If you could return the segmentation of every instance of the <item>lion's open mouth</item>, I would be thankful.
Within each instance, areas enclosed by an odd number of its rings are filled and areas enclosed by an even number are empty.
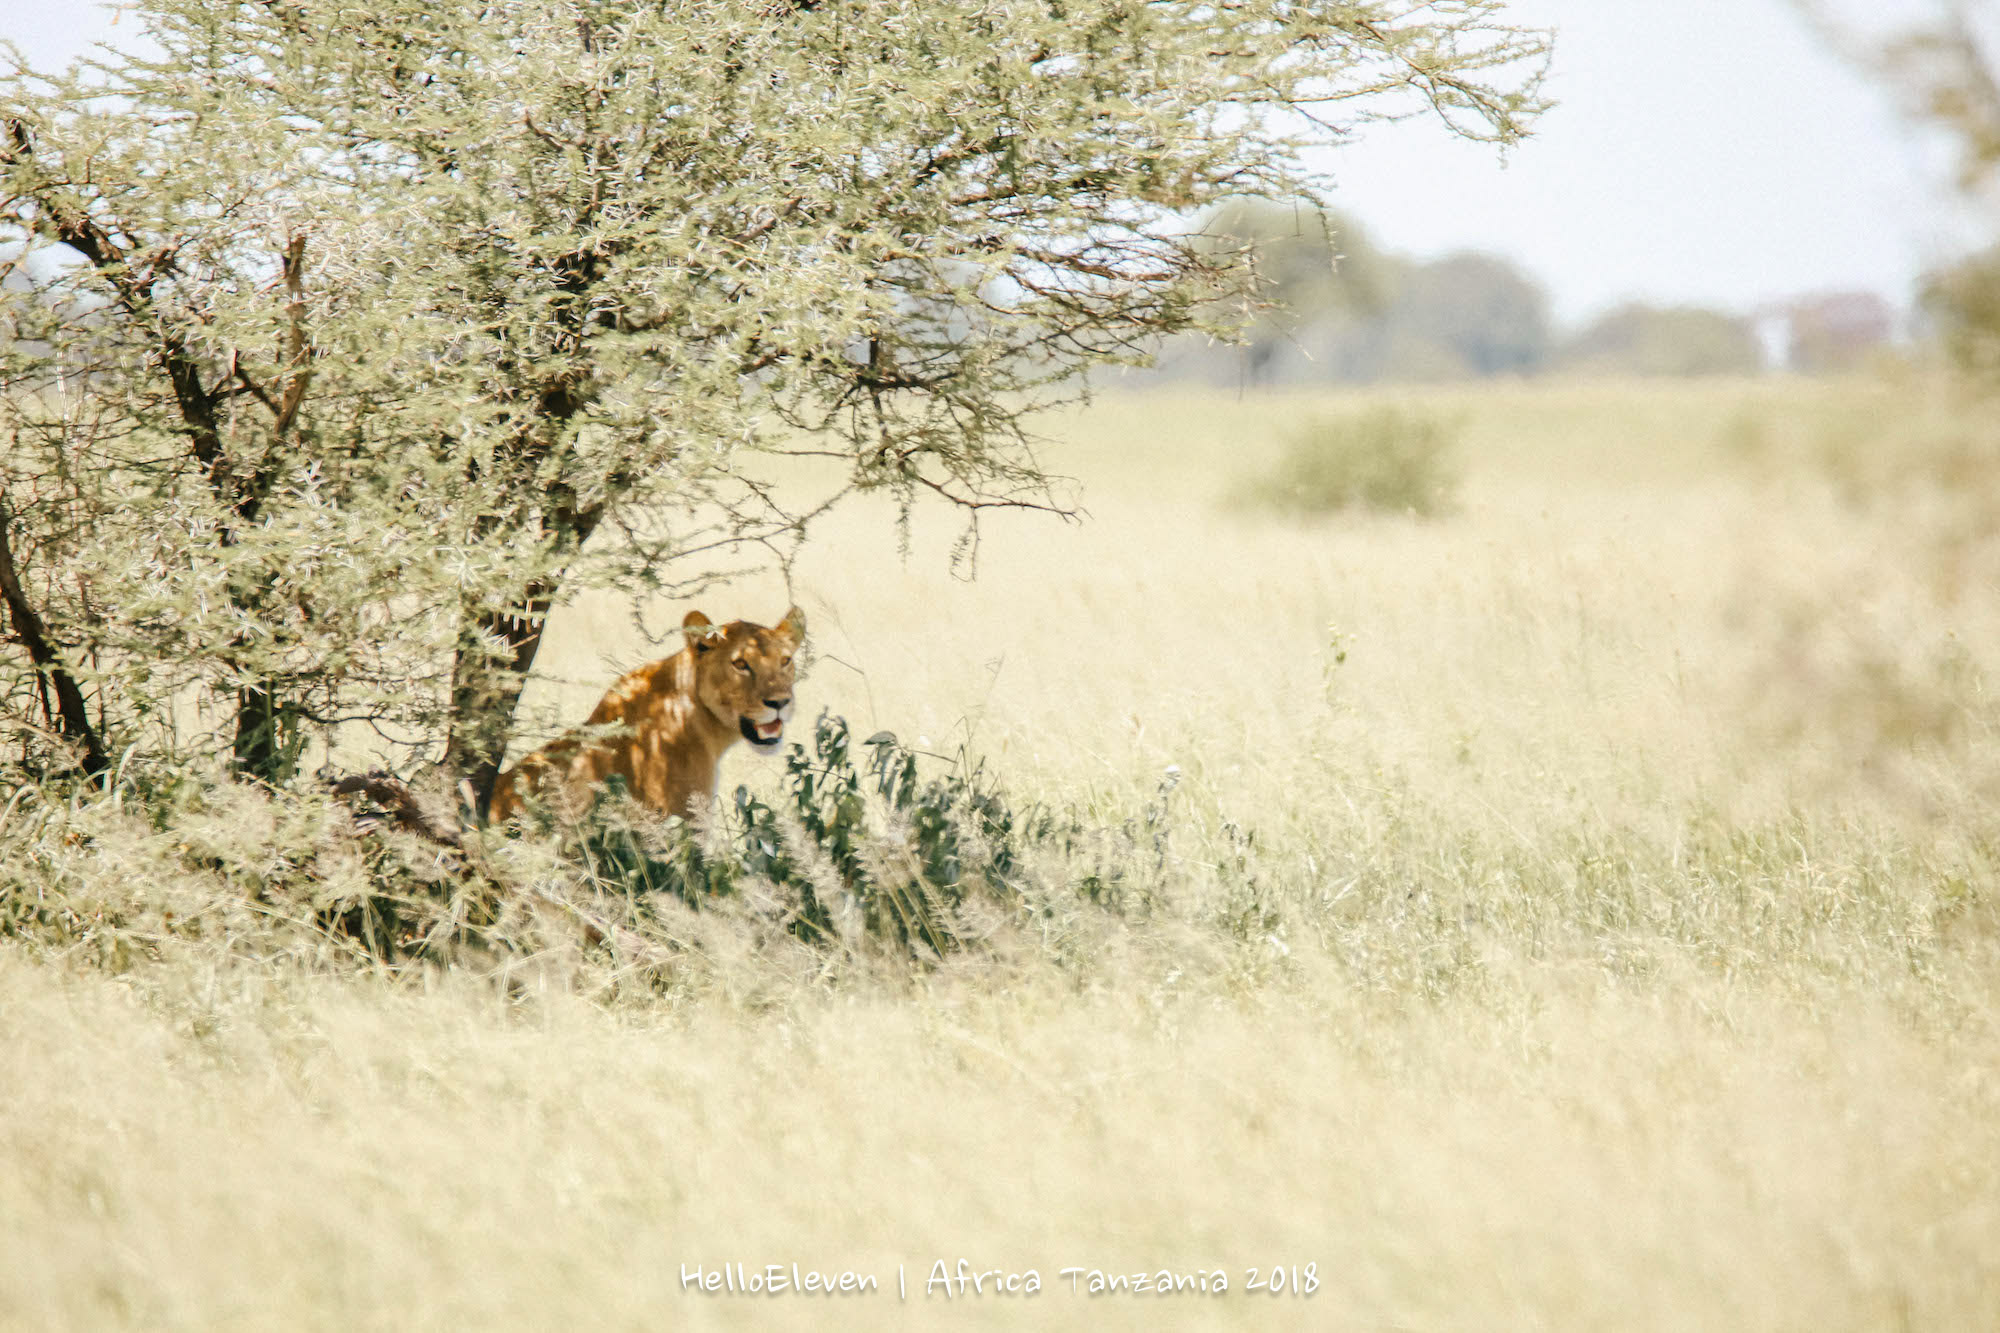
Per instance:
[[[784,720],[780,718],[761,723],[753,723],[749,718],[739,718],[739,725],[741,733],[750,743],[761,748],[771,748],[781,744],[783,738]]]

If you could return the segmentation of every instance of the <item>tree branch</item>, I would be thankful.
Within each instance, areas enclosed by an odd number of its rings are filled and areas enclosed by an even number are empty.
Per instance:
[[[0,600],[6,604],[14,638],[26,648],[37,672],[53,687],[57,702],[58,722],[62,738],[82,749],[81,769],[93,778],[110,771],[110,760],[98,732],[90,720],[82,690],[72,673],[65,667],[43,621],[29,601],[19,579],[9,539],[12,519],[4,494],[0,492]]]
[[[379,807],[382,813],[363,812],[354,820],[358,829],[366,833],[379,826],[385,818],[392,819],[403,828],[442,845],[455,848],[462,845],[462,830],[448,811],[441,813],[402,780],[378,769],[342,778],[331,784],[331,791],[338,799],[351,800],[358,797]]]
[[[188,435],[190,451],[207,472],[211,484],[246,521],[254,519],[264,488],[253,479],[237,483],[224,449],[221,432],[220,394],[203,385],[198,362],[181,335],[162,321],[154,350],[168,379]],[[33,222],[44,234],[80,253],[111,286],[121,307],[139,323],[152,311],[154,278],[135,273],[107,227],[90,217],[82,203],[42,182],[34,182],[25,193],[42,205]],[[24,120],[8,118],[0,135],[0,166],[37,166],[32,132]]]

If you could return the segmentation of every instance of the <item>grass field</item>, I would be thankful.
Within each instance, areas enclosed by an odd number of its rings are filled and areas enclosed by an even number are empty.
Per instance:
[[[1116,904],[1044,895],[1031,915],[995,908],[983,944],[933,967],[769,948],[720,922],[659,995],[594,1004],[562,972],[377,975],[190,948],[105,966],[106,939],[0,949],[0,1326],[31,1328],[675,1327],[1972,1328],[2000,1326],[2000,747],[2000,466],[1975,413],[1949,386],[1918,376],[1834,383],[1544,384],[1365,395],[1116,394],[1049,425],[1051,464],[1078,477],[1088,522],[989,518],[972,582],[950,573],[951,517],[919,515],[904,559],[889,509],[860,502],[818,530],[794,574],[716,592],[701,609],[771,622],[795,598],[808,613],[816,658],[799,700],[937,751],[978,755],[1012,796],[1151,831]],[[1460,424],[1464,484],[1455,514],[1282,520],[1229,503],[1299,423],[1384,401]],[[74,903],[219,892],[173,881],[141,836],[23,806],[0,820],[0,851],[28,836]],[[540,717],[573,721],[688,608],[566,607],[527,703]],[[729,1263],[869,1274],[879,1290],[845,1296],[702,1294],[682,1274]],[[1227,1275],[1227,1291],[1088,1295],[1089,1271]],[[1036,1296],[925,1290],[937,1262],[1039,1276]],[[1245,1289],[1276,1266],[1318,1284],[1309,1296]],[[770,786],[774,766],[734,755],[723,782]],[[217,815],[250,841],[272,814]]]

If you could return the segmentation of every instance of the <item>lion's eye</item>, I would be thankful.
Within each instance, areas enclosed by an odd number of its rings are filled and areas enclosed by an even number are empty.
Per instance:
[[[781,665],[785,667],[788,667],[792,665],[793,659],[790,655],[783,658]]]
[[[746,674],[752,674],[752,669],[746,661],[739,659],[734,664],[738,669]]]

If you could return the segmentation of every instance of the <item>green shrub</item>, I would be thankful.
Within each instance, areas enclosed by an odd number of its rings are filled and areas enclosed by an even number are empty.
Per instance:
[[[860,743],[868,756],[858,767],[846,719],[823,712],[815,725],[812,749],[794,744],[788,756],[784,797],[775,808],[740,786],[718,823],[718,837],[705,846],[685,823],[637,816],[615,779],[584,817],[563,832],[568,851],[600,882],[639,897],[664,892],[691,906],[736,893],[747,878],[768,882],[797,905],[786,925],[809,943],[862,933],[925,954],[942,954],[961,943],[954,914],[972,891],[1010,895],[1021,821],[987,779],[982,765],[961,761],[941,777],[920,783],[916,755],[885,730]],[[1044,818],[1036,837],[1047,838],[1054,821]]]
[[[1355,508],[1430,516],[1449,511],[1455,505],[1458,477],[1453,457],[1458,429],[1440,421],[1384,407],[1361,415],[1318,420],[1291,435],[1273,472],[1253,485],[1247,498],[1257,504],[1293,514],[1314,515]]]

